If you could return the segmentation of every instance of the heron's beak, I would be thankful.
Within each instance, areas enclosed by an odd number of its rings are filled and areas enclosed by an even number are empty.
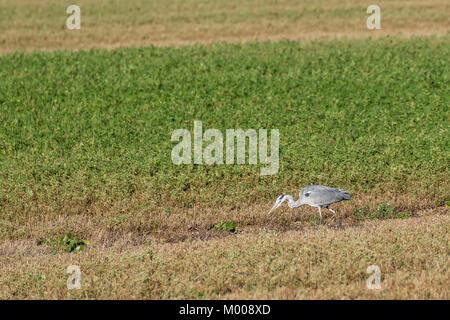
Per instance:
[[[275,204],[270,210],[268,213],[269,214],[275,209],[277,208],[277,204]]]

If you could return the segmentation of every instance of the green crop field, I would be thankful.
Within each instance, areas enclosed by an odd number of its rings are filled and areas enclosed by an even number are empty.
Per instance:
[[[13,52],[0,55],[0,299],[28,298],[155,298],[266,298],[270,299],[303,298],[429,298],[448,299],[449,176],[450,154],[449,123],[450,81],[450,43],[448,34],[439,36],[388,37],[297,42],[293,41],[200,44],[195,45],[42,52]],[[193,137],[195,121],[202,121],[203,131],[216,128],[225,135],[227,129],[279,130],[279,170],[273,175],[260,175],[262,164],[233,164],[174,164],[170,155],[177,142],[171,141],[173,131],[186,128]],[[335,206],[343,222],[343,229],[337,229],[333,216],[326,214],[322,231],[317,231],[318,217],[316,208],[280,209],[267,215],[277,196],[287,193],[295,196],[304,185],[321,184],[349,190],[353,199]],[[378,263],[383,273],[383,290],[375,292],[365,289],[366,267]],[[82,289],[69,291],[66,287],[66,267],[71,264],[79,265],[83,273]]]
[[[199,203],[211,205],[260,202],[269,200],[284,190],[313,182],[340,186],[359,193],[408,194],[411,198],[432,200],[438,205],[449,199],[446,186],[449,149],[448,128],[449,74],[448,57],[450,50],[447,39],[419,39],[408,41],[389,39],[379,41],[367,40],[302,44],[291,42],[161,48],[125,49],[110,52],[98,51],[2,55],[0,62],[1,106],[1,201],[3,209],[19,209],[24,213],[39,214],[40,205],[52,206],[52,210],[63,210],[61,206],[68,205],[67,214],[76,213],[80,205],[108,199],[126,201],[144,193],[151,207],[191,207]],[[228,128],[280,129],[280,167],[277,175],[260,176],[259,165],[174,165],[171,159],[171,150],[177,144],[171,141],[171,133],[178,128],[185,128],[192,132],[194,120],[202,120],[204,129],[217,128],[223,132]]]

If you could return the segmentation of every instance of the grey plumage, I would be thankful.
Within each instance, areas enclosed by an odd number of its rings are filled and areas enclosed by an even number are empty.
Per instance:
[[[332,203],[339,202],[343,200],[350,200],[350,196],[349,192],[344,190],[318,185],[312,185],[304,188],[300,191],[299,195],[299,199],[302,199],[302,204],[307,204],[314,207],[318,207],[325,208],[332,204]]]
[[[311,185],[303,188],[299,193],[299,198],[296,202],[291,195],[282,195],[277,198],[275,204],[272,208],[269,213],[273,210],[279,207],[283,202],[287,200],[289,208],[294,208],[298,207],[302,205],[307,205],[318,208],[320,217],[319,228],[321,224],[322,220],[321,208],[326,208],[333,212],[340,225],[340,221],[339,221],[335,211],[329,208],[331,204],[345,200],[350,200],[351,197],[348,191],[343,190],[325,186],[317,185]]]

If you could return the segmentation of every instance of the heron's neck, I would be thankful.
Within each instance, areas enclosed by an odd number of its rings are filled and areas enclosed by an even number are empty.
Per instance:
[[[300,198],[296,201],[294,201],[293,197],[290,195],[286,195],[285,198],[286,198],[288,202],[288,206],[291,208],[295,208],[301,206],[302,204]]]

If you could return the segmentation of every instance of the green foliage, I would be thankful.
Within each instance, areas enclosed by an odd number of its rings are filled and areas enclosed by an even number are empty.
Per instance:
[[[411,217],[412,213],[411,215],[411,212],[396,212],[395,214],[396,218],[405,219]]]
[[[60,238],[59,244],[63,247],[64,247],[65,251],[70,252],[78,252],[83,250],[85,245],[89,245],[89,241],[81,239],[80,238],[76,236],[72,236],[71,232],[69,232]]]
[[[235,233],[237,232],[236,223],[233,221],[227,222],[221,221],[213,225],[211,229],[217,231],[225,231]]]
[[[211,206],[270,200],[276,195],[312,183],[337,186],[355,193],[390,191],[414,195],[431,194],[437,199],[447,193],[449,136],[448,127],[450,93],[448,89],[450,42],[445,38],[400,40],[392,39],[300,43],[287,41],[275,43],[217,44],[207,46],[128,48],[109,51],[94,50],[74,52],[16,53],[0,56],[0,209],[11,207],[26,211],[39,211],[36,202],[69,208],[67,214],[76,213],[94,201],[131,199],[135,194],[151,193],[145,206],[184,208],[200,203]],[[224,133],[228,128],[280,129],[280,170],[273,176],[260,176],[260,165],[173,165],[170,152],[176,143],[169,141],[174,129],[185,128],[192,132],[194,119],[203,121],[203,131],[214,127]]]
[[[437,202],[437,206],[443,206],[447,208],[450,208],[450,195],[448,194],[444,194]]]
[[[318,226],[320,222],[320,217],[318,213],[319,212],[315,212],[315,214],[310,217],[309,220],[309,224],[312,226]],[[325,215],[324,217],[324,213],[322,211],[323,216],[322,217],[322,224],[326,224],[328,220],[328,219]]]
[[[123,215],[121,215],[115,218],[110,222],[109,227],[111,229],[115,229],[120,225],[127,222],[128,220],[127,216]]]
[[[388,204],[378,204],[373,215],[373,218],[378,219],[385,219],[390,217],[394,214],[395,210],[396,209],[392,206]]]
[[[354,208],[353,213],[353,215],[357,220],[361,220],[369,218],[371,216],[370,209],[368,206],[364,206],[360,208]]]
[[[388,204],[381,203],[376,206],[374,210],[371,210],[369,206],[364,206],[360,208],[355,208],[353,211],[353,215],[357,220],[372,219],[393,219],[397,218],[404,219],[411,217],[411,212],[401,212],[397,211],[395,206]]]

